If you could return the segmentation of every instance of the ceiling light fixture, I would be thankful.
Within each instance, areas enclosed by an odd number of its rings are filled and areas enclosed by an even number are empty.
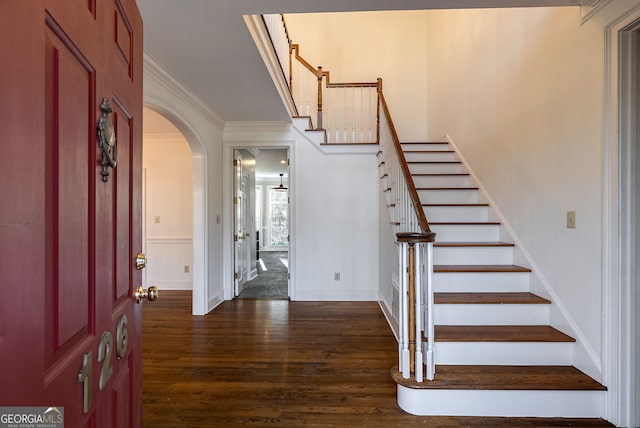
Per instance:
[[[274,187],[273,190],[280,191],[286,191],[289,189],[283,185],[283,173],[279,173],[281,181],[279,186]]]

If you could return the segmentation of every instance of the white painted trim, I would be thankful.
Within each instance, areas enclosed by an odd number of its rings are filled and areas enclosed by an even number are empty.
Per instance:
[[[618,426],[638,426],[640,421],[635,420],[635,412],[634,393],[630,379],[637,379],[638,369],[631,358],[632,354],[630,346],[636,339],[638,333],[631,322],[629,297],[633,296],[631,274],[634,264],[628,259],[631,253],[628,240],[622,239],[630,230],[630,213],[624,203],[630,200],[630,184],[629,170],[621,167],[620,163],[622,151],[628,151],[630,142],[628,138],[624,138],[628,133],[629,121],[624,118],[625,111],[621,111],[621,93],[630,88],[623,88],[625,76],[629,76],[630,67],[621,67],[624,57],[620,56],[620,36],[622,31],[640,18],[640,4],[636,3],[609,23],[605,29],[605,96],[603,124],[604,131],[603,160],[603,278],[604,285],[603,298],[604,309],[603,326],[603,357],[605,370],[604,379],[609,389],[605,403],[604,417]]]
[[[393,317],[391,311],[383,300],[378,300],[378,303],[389,326],[397,342],[399,342],[399,338],[398,334],[399,328],[398,323]]]
[[[229,121],[225,123],[224,132],[227,133],[233,133],[250,132],[254,133],[259,132],[288,132],[291,126],[291,122],[275,121],[271,122],[265,121]]]
[[[296,116],[298,113],[283,72],[280,62],[275,51],[269,34],[263,23],[261,15],[244,15],[243,18],[250,34],[265,64],[271,78],[290,117]],[[283,68],[289,64],[282,64]]]
[[[583,0],[582,4],[580,4],[581,24],[585,24],[588,20],[594,16],[608,4],[612,0]]]
[[[233,219],[234,215],[233,198],[233,151],[237,149],[249,149],[253,148],[268,149],[288,149],[290,162],[288,177],[288,182],[290,202],[289,209],[289,231],[290,239],[288,252],[289,262],[289,271],[290,277],[288,294],[291,301],[296,300],[296,254],[295,209],[296,191],[295,147],[294,142],[289,132],[290,124],[284,129],[275,124],[271,125],[261,122],[257,128],[253,128],[250,123],[243,125],[235,122],[229,129],[225,128],[222,158],[223,170],[223,208],[223,287],[224,293],[222,297],[226,301],[234,298],[234,275]],[[265,133],[260,131],[264,127],[273,131],[265,140]],[[273,130],[282,131],[279,138],[275,138]]]
[[[304,118],[294,118],[292,129],[304,138],[323,154],[336,154],[340,155],[349,154],[375,154],[380,150],[378,144],[325,144],[323,131],[308,130],[304,127],[304,123],[308,120]]]
[[[177,97],[210,121],[221,130],[224,127],[225,123],[221,118],[207,107],[190,91],[185,87],[158,61],[146,51],[144,51],[143,69],[146,76],[155,80]]]
[[[152,244],[192,244],[193,240],[191,236],[146,236],[146,242]]]
[[[532,258],[488,191],[469,164],[451,136],[447,134],[444,138],[456,152],[496,215],[504,228],[516,245],[517,250],[524,258],[532,271],[532,275],[535,275],[548,294],[548,298],[552,301],[552,310],[556,309],[562,318],[550,316],[550,322],[552,326],[572,336],[577,340],[574,349],[574,365],[590,376],[598,380],[602,380],[602,362],[585,337],[548,281]]]
[[[540,390],[474,390],[414,389],[398,385],[397,399],[399,407],[407,412],[416,415],[478,416],[523,417],[562,417],[599,418],[602,413],[602,391]]]
[[[205,315],[215,306],[209,305],[208,291],[208,211],[207,207],[208,183],[207,159],[202,137],[198,135],[186,114],[177,110],[175,105],[170,104],[160,97],[145,91],[144,96],[144,105],[159,113],[171,122],[183,135],[191,148],[193,173],[193,264],[192,277],[193,281],[192,308],[193,315]],[[150,55],[144,54],[144,80],[151,79],[184,102],[189,106],[217,123],[221,122],[217,116],[205,109],[185,90]]]

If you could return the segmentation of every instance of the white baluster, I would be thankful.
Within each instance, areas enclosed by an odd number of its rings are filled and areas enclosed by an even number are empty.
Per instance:
[[[415,261],[414,265],[415,285],[415,378],[417,382],[422,382],[424,369],[423,366],[422,339],[421,341],[422,325],[422,279],[421,270],[422,266],[421,254],[423,246],[422,244],[415,244]]]
[[[402,243],[401,248],[402,259],[401,266],[401,282],[402,286],[401,301],[403,307],[402,328],[401,327],[402,335],[402,377],[408,379],[410,376],[410,363],[409,340],[409,324],[408,293],[407,289],[408,285],[407,260],[407,252],[408,246],[406,243]]]
[[[426,245],[426,257],[425,264],[427,309],[427,341],[426,364],[426,378],[433,381],[435,374],[435,336],[434,313],[434,297],[433,274],[433,243],[429,241]]]

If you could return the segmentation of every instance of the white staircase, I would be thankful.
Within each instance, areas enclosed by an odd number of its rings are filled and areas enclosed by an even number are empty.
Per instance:
[[[434,245],[435,333],[436,376],[433,381],[417,382],[405,379],[394,369],[392,373],[398,384],[398,404],[407,412],[419,415],[520,416],[543,417],[598,418],[602,413],[604,387],[572,366],[574,339],[550,326],[549,309],[552,302],[528,292],[531,272],[527,267],[514,265],[515,244],[511,243],[488,202],[450,145],[446,142],[402,144],[404,154],[431,229],[438,234]],[[384,189],[392,186],[381,162],[381,173]],[[386,200],[390,210],[394,210],[396,201]]]

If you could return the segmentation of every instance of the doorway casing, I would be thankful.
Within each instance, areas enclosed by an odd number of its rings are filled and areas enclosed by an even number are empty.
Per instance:
[[[234,298],[234,257],[233,234],[233,218],[234,214],[233,195],[234,190],[233,177],[233,154],[236,149],[288,149],[290,159],[295,159],[293,140],[287,137],[289,124],[275,124],[267,128],[272,132],[274,126],[283,129],[283,138],[279,140],[256,140],[230,141],[226,142],[223,148],[223,205],[224,231],[223,235],[224,243],[224,262],[225,270],[223,274],[224,292],[224,299],[229,300]],[[291,300],[295,300],[296,293],[295,278],[295,203],[295,162],[291,161],[289,167],[289,174],[288,181],[290,201],[289,208],[289,272],[290,276],[289,283],[289,296]]]
[[[636,315],[638,309],[638,273],[636,265],[638,254],[638,193],[640,189],[638,181],[638,154],[637,133],[639,129],[640,99],[638,80],[640,69],[639,65],[638,36],[640,29],[640,3],[624,13],[605,28],[605,128],[603,179],[603,199],[604,203],[603,220],[604,239],[603,254],[604,310],[603,361],[605,382],[608,387],[605,418],[618,426],[640,426],[640,416],[638,409],[638,389],[640,385],[637,346],[638,322]]]

